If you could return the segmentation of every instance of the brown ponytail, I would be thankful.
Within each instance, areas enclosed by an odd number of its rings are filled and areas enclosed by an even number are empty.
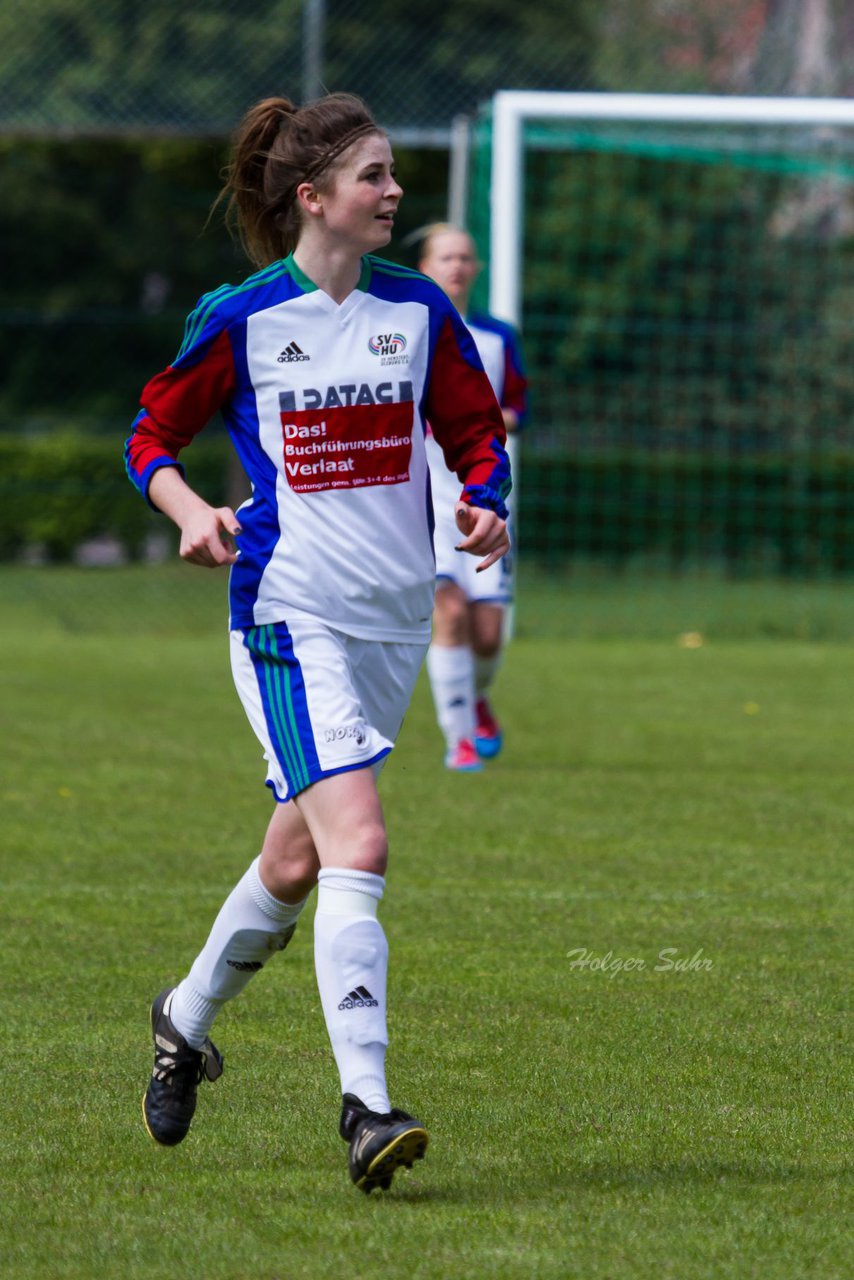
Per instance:
[[[364,103],[355,96],[335,93],[299,109],[286,98],[272,97],[260,101],[248,110],[234,136],[230,160],[225,172],[225,181],[216,203],[227,199],[227,221],[235,225],[241,242],[252,262],[260,268],[288,254],[296,247],[301,225],[296,189],[303,181],[321,182],[340,156],[357,139],[380,130]]]

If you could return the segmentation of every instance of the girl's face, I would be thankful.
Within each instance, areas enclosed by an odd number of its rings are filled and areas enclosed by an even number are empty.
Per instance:
[[[379,134],[370,134],[354,143],[343,154],[331,172],[328,188],[321,195],[325,233],[341,244],[351,247],[360,254],[372,252],[388,244],[392,234],[394,217],[403,192],[395,178],[394,162],[388,138]]]
[[[454,230],[436,232],[430,239],[425,253],[420,264],[420,270],[439,284],[458,308],[464,310],[473,284],[480,269],[473,241],[467,233]]]

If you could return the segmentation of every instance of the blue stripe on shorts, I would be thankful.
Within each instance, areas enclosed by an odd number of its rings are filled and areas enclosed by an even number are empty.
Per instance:
[[[296,795],[323,776],[314,741],[302,670],[294,652],[292,638],[285,622],[248,628],[244,634],[243,642],[252,659],[269,734],[278,761],[288,785],[288,797]]]

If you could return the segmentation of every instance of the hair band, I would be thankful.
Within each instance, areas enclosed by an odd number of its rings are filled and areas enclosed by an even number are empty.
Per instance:
[[[375,122],[371,121],[362,123],[349,131],[317,161],[307,169],[302,181],[310,182],[324,170],[355,141],[359,138],[369,133],[381,132]]]

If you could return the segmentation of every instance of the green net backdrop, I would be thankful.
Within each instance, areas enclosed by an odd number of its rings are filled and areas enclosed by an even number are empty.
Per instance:
[[[524,179],[523,333],[532,387],[531,423],[522,445],[519,537],[522,554],[550,563],[585,560],[622,568],[638,564],[672,571],[701,566],[730,573],[822,577],[854,571],[854,129],[560,122],[526,124]],[[470,182],[470,225],[488,261],[491,122],[484,117],[475,128]],[[481,302],[487,302],[488,280],[481,280]]]

